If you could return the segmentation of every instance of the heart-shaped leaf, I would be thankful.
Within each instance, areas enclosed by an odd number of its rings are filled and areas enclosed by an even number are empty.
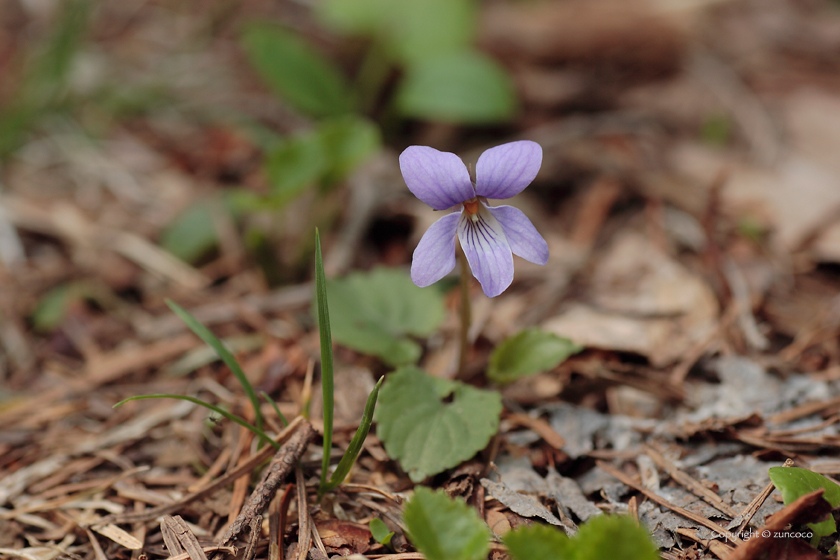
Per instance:
[[[389,375],[382,389],[376,418],[378,422],[377,433],[390,457],[397,459],[415,482],[458,465],[486,446],[497,430],[502,407],[501,398],[498,392],[481,390],[462,383],[433,377],[412,365],[398,369]]]

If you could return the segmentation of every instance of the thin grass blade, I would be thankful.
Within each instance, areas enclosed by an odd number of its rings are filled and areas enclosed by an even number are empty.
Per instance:
[[[166,398],[183,400],[191,402],[207,408],[231,421],[236,423],[252,432],[263,441],[271,445],[276,449],[280,449],[280,445],[274,441],[264,432],[260,429],[237,416],[221,408],[194,397],[172,394],[154,394],[152,395],[142,395],[129,397],[112,406],[114,408],[118,407],[130,401],[150,399]]]
[[[319,489],[325,488],[327,481],[327,472],[329,465],[332,444],[333,422],[334,396],[333,357],[325,277],[319,232],[316,227],[316,265],[315,269],[316,293],[321,353],[321,369],[323,400],[323,423],[324,427],[322,468]]]
[[[261,396],[270,404],[281,421],[285,429],[289,424],[282,412],[280,410],[278,406],[272,398],[265,392],[261,390]]]
[[[341,459],[328,483],[318,492],[322,494],[335,488],[342,483],[350,471],[363,446],[371,425],[380,388],[384,379],[384,375],[379,380],[370,394],[367,400],[362,418],[356,432],[347,449]]]
[[[184,309],[172,301],[167,299],[166,303],[173,312],[203,341],[212,347],[233,373],[242,387],[250,401],[254,410],[256,428],[261,431],[263,427],[263,417],[260,408],[260,402],[253,387],[233,355],[213,333]]]

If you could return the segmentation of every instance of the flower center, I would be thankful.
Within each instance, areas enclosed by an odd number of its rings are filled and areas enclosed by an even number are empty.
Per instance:
[[[474,222],[478,220],[479,204],[477,197],[463,202],[464,209],[470,219]]]

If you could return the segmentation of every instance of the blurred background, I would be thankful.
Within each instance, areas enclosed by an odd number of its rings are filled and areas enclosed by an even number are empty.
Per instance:
[[[740,351],[787,350],[780,361],[809,371],[837,365],[837,263],[840,259],[840,4],[827,0],[299,0],[0,0],[0,378],[10,391],[53,376],[97,375],[100,384],[161,365],[193,345],[170,338],[184,327],[165,320],[164,298],[173,298],[228,336],[269,332],[291,370],[302,372],[308,354],[291,350],[307,330],[315,226],[322,230],[328,276],[380,265],[406,267],[421,232],[438,217],[410,195],[399,174],[396,156],[409,144],[431,145],[473,162],[486,147],[517,139],[532,139],[544,148],[544,163],[535,183],[515,200],[549,241],[552,261],[543,268],[519,261],[512,297],[477,302],[474,339],[494,344],[520,327],[539,323],[590,348],[629,353],[656,367],[671,366],[726,316],[735,333],[722,344]],[[236,339],[263,350],[260,364],[274,364],[260,340]],[[425,363],[432,372],[446,372],[450,358]],[[124,360],[140,348],[145,359]]]

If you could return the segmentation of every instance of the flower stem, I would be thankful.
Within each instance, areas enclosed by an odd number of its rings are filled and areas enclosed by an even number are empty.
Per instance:
[[[472,274],[465,254],[459,243],[457,244],[460,264],[460,298],[461,302],[460,313],[460,347],[458,367],[456,378],[462,379],[465,375],[468,353],[470,349],[469,336],[469,331],[471,323],[470,282]]]

